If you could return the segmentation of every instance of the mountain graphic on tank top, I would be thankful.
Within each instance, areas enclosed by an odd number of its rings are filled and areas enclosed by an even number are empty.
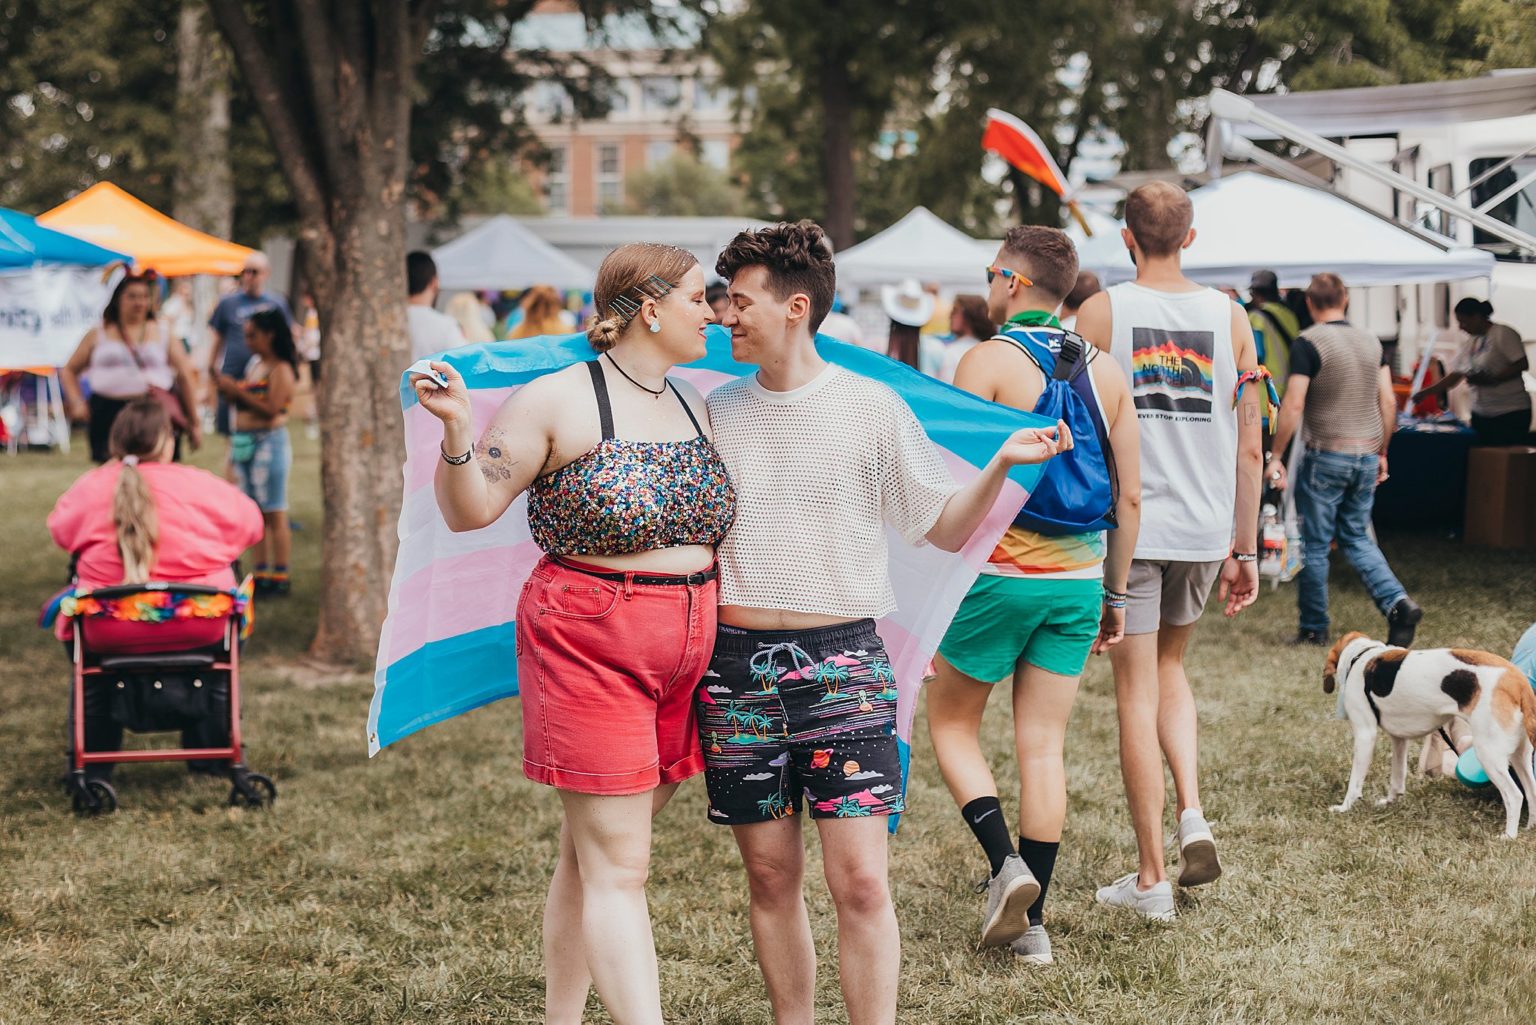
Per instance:
[[[1197,419],[1209,419],[1212,413],[1214,336],[1212,332],[1134,327],[1132,334],[1132,366],[1134,403],[1138,411],[1153,411],[1195,414]]]

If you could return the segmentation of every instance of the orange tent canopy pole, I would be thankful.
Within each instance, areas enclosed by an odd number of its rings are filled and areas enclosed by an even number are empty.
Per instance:
[[[42,224],[133,256],[137,271],[152,270],[165,277],[199,274],[237,275],[253,250],[193,229],[169,217],[109,182],[100,182],[36,218]]]

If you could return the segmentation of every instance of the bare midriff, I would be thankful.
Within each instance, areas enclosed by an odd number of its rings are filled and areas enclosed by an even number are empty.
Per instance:
[[[714,565],[715,559],[714,547],[706,545],[687,545],[616,555],[577,554],[559,557],[571,563],[590,565],[619,572],[632,572],[650,574],[686,575],[706,571]]]
[[[718,612],[718,621],[723,625],[752,630],[784,630],[788,631],[814,629],[857,621],[853,618],[778,609],[766,609],[722,604]]]

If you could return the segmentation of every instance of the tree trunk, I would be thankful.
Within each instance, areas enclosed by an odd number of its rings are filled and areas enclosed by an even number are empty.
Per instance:
[[[177,34],[177,134],[172,215],[175,219],[219,238],[229,238],[232,232],[234,199],[229,152],[230,115],[227,65],[222,42],[201,0],[184,0],[179,15]]]
[[[830,47],[822,52],[819,80],[824,121],[823,130],[823,153],[826,199],[825,228],[836,250],[841,251],[855,244],[855,219],[856,195],[852,144],[853,130],[848,69],[843,58]]]
[[[337,241],[329,253],[307,250],[310,278],[321,319],[326,385],[319,394],[322,441],[321,473],[324,516],[320,617],[310,653],[323,660],[362,663],[374,657],[387,606],[387,594],[397,549],[397,522],[401,504],[404,445],[398,392],[401,371],[410,362],[404,302],[405,226],[399,191],[374,182],[357,184],[337,205],[333,231]]]
[[[362,664],[375,657],[397,546],[396,524],[400,510],[404,448],[398,389],[400,374],[409,361],[405,300],[404,198],[408,164],[410,102],[415,70],[432,19],[433,0],[378,0],[332,4],[316,0],[272,0],[263,6],[261,28],[243,0],[209,0],[215,19],[256,102],[300,212],[300,240],[324,338],[325,386],[321,390],[323,545],[320,615],[311,653],[322,660]]]

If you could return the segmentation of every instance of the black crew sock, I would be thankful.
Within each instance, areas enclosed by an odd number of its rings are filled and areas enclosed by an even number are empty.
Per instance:
[[[990,862],[992,875],[996,875],[1007,857],[1016,853],[998,798],[994,796],[986,796],[971,801],[962,808],[962,815],[984,850]]]
[[[1039,883],[1040,891],[1036,900],[1028,910],[1028,919],[1031,926],[1041,925],[1043,918],[1043,908],[1060,844],[1056,842],[1045,842],[1031,840],[1020,835],[1018,851],[1021,857]]]

